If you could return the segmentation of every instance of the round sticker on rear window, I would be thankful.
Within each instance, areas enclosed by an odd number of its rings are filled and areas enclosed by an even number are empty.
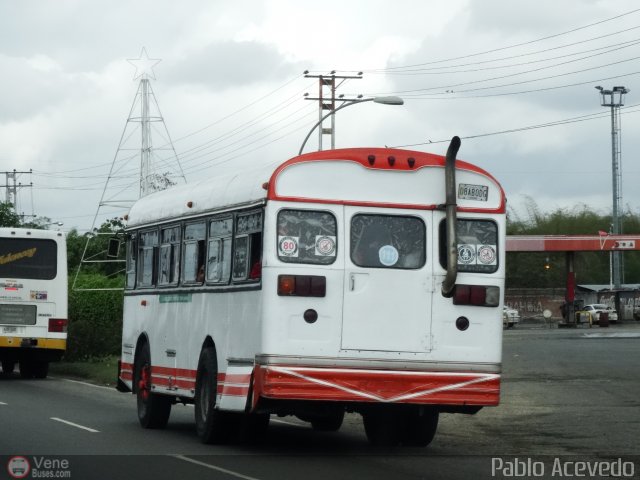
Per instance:
[[[476,251],[475,246],[466,244],[461,244],[463,245],[458,245],[458,264],[465,264],[463,265],[475,264],[476,256]]]
[[[479,262],[486,265],[494,265],[496,262],[496,247],[493,245],[483,245],[478,247],[478,252],[477,254]]]
[[[399,258],[399,254],[397,249],[390,245],[384,245],[379,249],[378,254],[380,263],[385,266],[392,266],[396,264]]]
[[[287,257],[298,257],[298,237],[286,236],[280,236],[278,242],[278,252],[280,256]]]
[[[315,254],[319,256],[335,256],[336,252],[336,236],[316,235],[315,250]]]

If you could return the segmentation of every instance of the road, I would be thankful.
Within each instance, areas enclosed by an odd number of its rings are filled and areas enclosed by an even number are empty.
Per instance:
[[[374,449],[367,444],[359,415],[348,415],[342,429],[336,433],[318,433],[293,417],[273,418],[266,439],[259,444],[218,446],[201,445],[194,432],[193,406],[174,406],[168,428],[156,432],[138,427],[134,397],[108,388],[60,378],[42,380],[0,379],[0,463],[6,465],[12,455],[23,455],[34,465],[35,460],[67,461],[71,478],[155,478],[279,479],[284,478],[324,479],[359,478],[491,478],[492,457],[508,455],[523,458],[539,456],[546,462],[557,456],[588,461],[622,456],[635,464],[635,476],[640,475],[640,376],[640,323],[631,323],[608,328],[550,329],[521,326],[504,332],[503,398],[499,407],[484,409],[476,415],[442,415],[437,436],[428,449]],[[0,478],[7,474],[5,467],[0,467]]]

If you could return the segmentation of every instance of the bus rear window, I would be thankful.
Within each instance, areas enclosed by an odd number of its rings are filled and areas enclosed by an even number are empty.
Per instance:
[[[306,210],[296,210],[286,209],[278,212],[278,238],[277,247],[279,260],[288,263],[298,263],[328,265],[333,263],[336,259],[337,245],[336,239],[337,225],[335,217],[329,212]]]
[[[57,244],[54,240],[42,239],[14,238],[0,238],[0,278],[25,279],[50,280],[55,278],[57,274]]]
[[[423,267],[426,261],[426,240],[425,225],[423,221],[417,217],[382,215],[370,215],[360,214],[354,216],[351,221],[351,259],[354,264],[362,267],[408,269],[417,269]]]
[[[485,220],[457,219],[457,237],[458,259],[457,268],[459,272],[484,273],[495,273],[498,268],[498,229],[495,221]],[[440,224],[439,230],[440,248],[439,254],[441,267],[446,268],[446,223],[444,219]]]

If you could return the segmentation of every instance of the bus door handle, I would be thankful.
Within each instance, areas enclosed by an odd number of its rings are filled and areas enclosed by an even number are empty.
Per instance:
[[[358,290],[362,290],[366,286],[369,274],[365,273],[349,273],[349,291],[354,292]]]

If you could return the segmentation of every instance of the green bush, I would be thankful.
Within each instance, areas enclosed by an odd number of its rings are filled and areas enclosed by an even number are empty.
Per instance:
[[[123,295],[123,291],[91,291],[73,290],[72,286],[73,282],[73,277],[69,285],[69,309],[68,314],[69,320],[67,349],[64,360],[70,361],[100,358],[112,355],[119,355],[121,343]],[[103,288],[121,288],[123,284],[123,277],[108,278],[99,274],[84,274],[79,276],[76,282],[76,287],[84,289]]]

